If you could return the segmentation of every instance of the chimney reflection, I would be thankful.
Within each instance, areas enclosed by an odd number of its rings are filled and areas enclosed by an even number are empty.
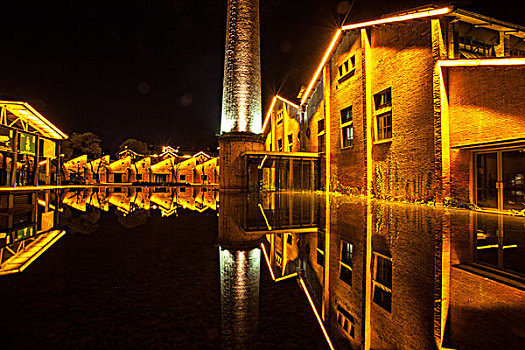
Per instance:
[[[252,234],[244,230],[242,226],[243,218],[246,211],[244,207],[246,196],[239,194],[221,192],[220,196],[219,215],[218,238],[220,257],[221,314],[222,324],[222,345],[224,349],[248,349],[253,348],[257,332],[258,316],[261,254],[260,244],[264,236],[256,233]]]

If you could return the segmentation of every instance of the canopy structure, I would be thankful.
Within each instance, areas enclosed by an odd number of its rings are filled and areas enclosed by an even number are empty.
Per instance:
[[[48,138],[58,140],[63,140],[68,138],[66,134],[65,134],[55,126],[26,102],[4,101],[0,101],[0,124],[5,126],[18,128],[24,131],[37,133]]]

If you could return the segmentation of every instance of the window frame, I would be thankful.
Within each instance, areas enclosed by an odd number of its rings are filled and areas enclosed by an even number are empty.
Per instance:
[[[373,260],[372,283],[372,300],[374,304],[375,304],[385,311],[391,314],[392,312],[392,300],[393,278],[393,267],[392,258],[390,257],[375,251],[373,251]],[[378,264],[378,258],[381,258],[390,261],[391,271],[390,270],[391,280],[391,286],[389,287],[377,280]],[[380,289],[386,293],[390,294],[390,301],[389,310],[375,300],[375,295],[376,287]]]
[[[338,303],[336,309],[336,322],[343,332],[344,332],[350,337],[355,340],[355,319],[354,317],[348,310]],[[347,331],[344,327],[345,323],[346,320],[349,326]]]
[[[351,104],[350,106],[345,108],[340,111],[341,116],[340,117],[340,131],[341,129],[340,136],[340,148],[343,149],[353,148],[354,144],[353,139],[354,141],[354,136],[353,115],[353,107]],[[351,136],[350,144],[345,146],[344,144],[345,136],[344,129],[351,128],[351,132],[352,138]],[[343,113],[349,110],[350,110],[351,117],[350,120],[345,120],[347,121],[343,122]]]
[[[317,120],[318,131],[317,133],[318,149],[318,153],[322,153],[325,152],[326,147],[325,142],[326,144],[326,137],[325,139],[326,131],[326,120],[324,117]],[[321,123],[322,121],[323,129],[319,130],[320,121]],[[319,141],[322,136],[322,142]]]
[[[339,260],[339,280],[347,284],[347,285],[351,287],[352,286],[353,272],[353,255],[354,245],[351,243],[345,240],[341,239],[340,241]],[[343,262],[343,246],[344,244],[348,244],[350,248],[350,264],[349,266],[347,262]],[[350,275],[350,280],[348,281],[346,280],[341,278],[341,273],[343,269],[344,268],[349,271]]]
[[[347,56],[347,57],[337,68],[338,80],[337,80],[340,85],[342,83],[351,77],[355,75],[356,67],[356,61],[355,54],[354,54]]]
[[[284,109],[280,109],[282,110],[277,111],[276,116],[276,125],[278,125],[282,123],[284,119]]]

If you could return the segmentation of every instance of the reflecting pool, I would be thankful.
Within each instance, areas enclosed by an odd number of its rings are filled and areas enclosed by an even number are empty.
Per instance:
[[[439,349],[525,349],[525,217],[377,201],[365,198],[307,193],[263,193],[247,195],[224,193],[204,187],[93,187],[83,189],[4,192],[0,194],[0,332],[3,348],[69,348],[316,349]]]

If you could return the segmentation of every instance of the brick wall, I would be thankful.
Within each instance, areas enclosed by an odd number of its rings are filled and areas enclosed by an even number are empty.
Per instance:
[[[434,158],[434,132],[432,82],[433,64],[431,48],[431,28],[430,19],[418,22],[408,22],[391,27],[387,26],[371,29],[371,64],[372,96],[391,86],[392,92],[392,112],[393,136],[392,143],[374,144],[373,149],[375,193],[382,192],[385,197],[400,197],[412,200],[432,198]],[[382,180],[379,184],[377,179],[378,173],[382,173]]]
[[[450,119],[450,140],[451,146],[489,142],[514,138],[525,137],[525,67],[450,67],[448,72],[449,109]]]

